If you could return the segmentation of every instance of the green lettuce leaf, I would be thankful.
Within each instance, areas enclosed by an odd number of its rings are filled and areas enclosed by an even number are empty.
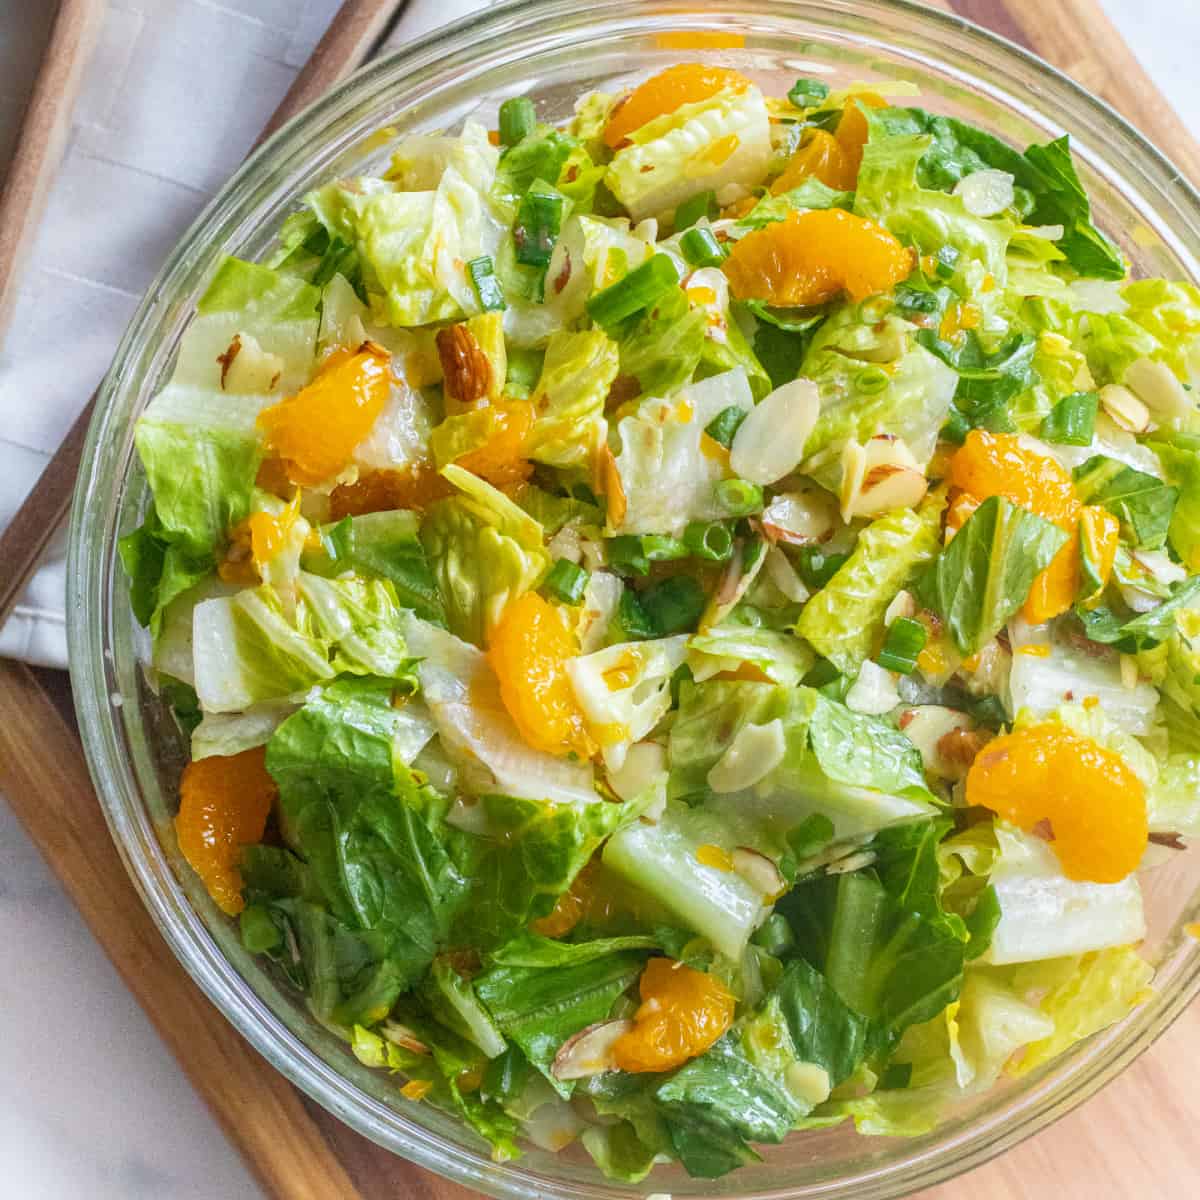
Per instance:
[[[917,336],[918,342],[957,372],[959,378],[954,398],[955,406],[968,427],[988,429],[994,432],[1012,432],[1017,428],[1009,408],[1011,402],[1031,385],[1033,378],[1032,362],[1037,344],[1035,339],[1025,334],[1014,334],[990,354],[984,350],[975,331],[969,329],[957,343],[944,342],[935,330],[921,330]]]
[[[642,395],[667,396],[690,381],[695,373],[706,348],[707,313],[701,308],[691,306],[682,288],[668,293],[636,321],[631,330],[620,339],[620,373],[636,380]]]
[[[1171,546],[1189,571],[1200,571],[1200,435],[1182,433],[1170,434],[1158,433],[1149,440],[1148,445],[1157,455],[1169,482],[1177,492],[1177,500],[1170,519],[1168,538]]]
[[[527,444],[527,453],[533,460],[557,467],[589,468],[607,436],[607,423],[604,417],[605,399],[618,370],[618,348],[602,331],[593,330],[575,333],[557,332],[549,337],[540,378],[532,397],[535,419]]]
[[[932,560],[937,550],[944,496],[937,492],[929,494],[917,510],[899,509],[874,521],[861,533],[850,556],[828,583],[807,602],[795,630],[845,675],[852,678],[873,652],[875,640],[882,633],[884,613],[889,603],[919,567]]]
[[[388,582],[376,579],[368,580],[355,576],[327,579],[301,572],[298,582],[299,595],[307,606],[316,635],[334,648],[331,664],[337,673],[369,674],[394,678],[406,674],[407,650],[399,625],[399,608],[394,590]]]
[[[1045,568],[1068,536],[1063,530],[998,496],[990,497],[972,514],[917,585],[917,593],[923,604],[943,618],[958,650],[967,656],[988,642],[1023,604],[1036,575]]]
[[[419,517],[404,509],[343,518],[338,524],[322,526],[320,547],[306,550],[300,563],[305,571],[328,578],[352,571],[362,576],[387,581],[394,588],[398,603],[423,619],[440,623],[445,620],[440,595],[419,537]]]
[[[616,1001],[640,976],[648,944],[646,939],[609,939],[572,945],[550,944],[554,950],[540,946],[549,939],[518,938],[511,961],[503,946],[490,957],[488,968],[474,979],[475,991],[502,1032],[515,1043],[562,1097],[570,1096],[575,1083],[555,1079],[550,1068],[561,1044],[583,1028],[606,1019]],[[531,949],[543,951],[531,955]]]
[[[1123,534],[1135,545],[1148,549],[1158,549],[1165,544],[1179,493],[1176,488],[1163,483],[1160,479],[1103,455],[1097,455],[1090,458],[1073,472],[1077,494],[1083,503],[1102,505],[1120,519]]]

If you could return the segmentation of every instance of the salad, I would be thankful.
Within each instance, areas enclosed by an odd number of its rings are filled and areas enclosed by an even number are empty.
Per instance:
[[[902,83],[830,89],[810,78],[773,97],[732,69],[683,63],[620,95],[585,94],[566,128],[542,123],[528,97],[505,99],[493,131],[469,119],[457,134],[379,135],[392,153],[384,174],[332,181],[302,196],[266,262],[220,261],[180,347],[174,374],[135,428],[153,504],[120,546],[135,615],[150,631],[154,682],[191,744],[175,824],[180,851],[251,953],[265,955],[364,1065],[394,1074],[399,1096],[456,1112],[505,1162],[527,1142],[557,1151],[576,1141],[609,1177],[634,1182],[673,1159],[694,1176],[716,1177],[758,1157],[757,1147],[849,1120],[864,1134],[917,1135],[1002,1076],[1024,1075],[1126,1014],[1150,993],[1140,880],[1200,830],[1200,292],[1188,284],[1130,277],[1120,250],[1096,227],[1065,138],[1020,151],[979,128],[928,111]]]

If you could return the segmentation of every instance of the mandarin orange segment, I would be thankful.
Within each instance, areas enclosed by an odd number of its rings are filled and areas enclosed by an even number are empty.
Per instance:
[[[386,403],[392,383],[391,356],[386,350],[368,341],[357,352],[336,351],[329,356],[312,382],[293,396],[261,412],[257,422],[266,433],[267,448],[284,460],[287,475],[295,484],[316,485],[336,475],[348,465],[358,444],[365,438]]]
[[[456,459],[457,465],[486,480],[497,488],[511,487],[528,479],[533,469],[532,463],[524,456],[524,450],[533,422],[532,404],[525,400],[502,400],[490,407],[495,415],[495,430],[485,444]]]
[[[594,881],[595,870],[590,862],[577,875],[568,889],[558,896],[554,907],[550,913],[531,922],[530,929],[540,936],[554,939],[563,937],[573,929],[587,914],[594,900]]]
[[[535,593],[527,593],[509,604],[492,632],[488,658],[499,681],[501,697],[524,740],[533,747],[560,757],[572,753],[587,760],[598,749],[588,732],[567,672],[567,662],[578,653],[577,643],[552,604]]]
[[[184,770],[180,785],[180,809],[174,821],[180,850],[204,884],[215,903],[228,915],[236,915],[244,906],[241,877],[237,866],[243,846],[260,842],[277,789],[265,766],[265,747],[258,747],[230,757],[213,756],[192,761]]]
[[[812,176],[830,188],[844,191],[853,190],[856,182],[856,172],[851,161],[836,138],[824,130],[810,130],[780,176],[773,183],[770,190],[773,195],[779,195],[799,186]]]
[[[331,519],[336,522],[346,516],[358,516],[368,513],[401,509],[424,510],[437,500],[452,495],[454,490],[429,463],[419,463],[401,470],[379,470],[363,473],[354,484],[339,485],[330,495]]]
[[[1039,831],[1047,836],[1066,874],[1070,879],[1100,883],[1118,883],[1139,866],[1148,841],[1145,795],[1142,783],[1119,755],[1055,722],[1027,727],[991,740],[976,757],[966,777],[966,804],[984,807],[1027,832]]]
[[[1018,435],[972,430],[951,460],[950,481],[978,504],[996,494],[1050,521],[1068,533],[1068,540],[1034,581],[1022,612],[1027,620],[1037,625],[1068,610],[1079,589],[1080,557],[1076,533],[1082,509],[1070,474],[1053,458],[1022,446]]]
[[[864,92],[854,96],[847,101],[838,125],[835,136],[847,160],[850,182],[847,191],[855,186],[863,155],[864,148],[869,138],[869,126],[863,111],[863,106],[877,109],[887,107],[888,103],[884,98],[874,93]]]
[[[774,222],[738,241],[722,266],[738,299],[759,299],[778,306],[807,306],[827,302],[845,291],[856,301],[889,290],[911,273],[914,257],[886,228],[837,208],[790,213],[786,221]]]
[[[619,1038],[613,1048],[615,1065],[621,1070],[635,1073],[668,1071],[703,1053],[722,1037],[733,1022],[735,999],[717,978],[669,958],[660,957],[649,960],[638,984],[642,1002],[634,1017],[634,1028]]]
[[[750,81],[738,72],[730,69],[695,63],[685,63],[671,67],[645,81],[614,106],[604,130],[604,142],[612,149],[618,149],[632,133],[655,118],[675,111],[684,105],[704,101],[728,88],[743,90],[750,86]]]

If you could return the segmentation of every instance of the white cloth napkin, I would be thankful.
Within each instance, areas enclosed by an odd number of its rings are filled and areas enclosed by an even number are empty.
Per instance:
[[[71,138],[22,280],[10,329],[0,350],[0,527],[8,522],[104,373],[126,324],[165,257],[205,202],[233,172],[341,5],[336,0],[111,0],[75,111]],[[65,537],[57,538],[0,636],[0,655],[60,668],[67,664],[64,606]],[[0,0],[0,172],[7,161],[55,6]],[[430,30],[486,6],[489,0],[410,0],[387,46],[395,49]]]

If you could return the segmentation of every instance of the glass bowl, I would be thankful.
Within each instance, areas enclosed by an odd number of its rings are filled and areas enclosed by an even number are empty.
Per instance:
[[[388,151],[368,135],[384,125],[411,132],[453,127],[472,114],[494,127],[497,106],[507,96],[530,93],[544,119],[564,120],[581,91],[616,88],[680,60],[702,59],[735,67],[781,94],[797,75],[821,76],[838,86],[855,80],[904,79],[920,84],[926,106],[970,119],[1021,145],[1070,132],[1100,222],[1120,243],[1137,273],[1200,280],[1200,199],[1165,158],[1110,109],[1035,57],[959,19],[900,0],[712,0],[639,4],[624,0],[525,0],[453,25],[366,68],[284,128],[251,158],[196,221],[152,285],[119,346],[92,424],[72,514],[69,613],[72,675],[83,739],[101,803],[126,866],[169,945],[199,985],[258,1051],[317,1102],[383,1147],[485,1193],[531,1200],[605,1200],[653,1192],[783,1199],[897,1197],[971,1168],[1069,1111],[1124,1068],[1163,1031],[1200,988],[1200,946],[1182,931],[1197,904],[1200,854],[1178,853],[1147,877],[1148,955],[1158,967],[1158,993],[1122,1022],[1029,1077],[964,1101],[935,1132],[914,1140],[864,1138],[845,1128],[794,1136],[753,1164],[716,1183],[688,1179],[677,1167],[659,1169],[638,1189],[606,1182],[582,1155],[531,1150],[519,1162],[498,1167],[472,1133],[448,1116],[400,1097],[393,1079],[360,1066],[343,1044],[312,1018],[298,997],[241,949],[234,926],[218,912],[180,858],[170,821],[185,748],[141,673],[147,647],[132,617],[115,549],[118,537],[139,523],[148,493],[133,447],[133,422],[169,373],[180,337],[221,254],[260,257],[299,194],[322,181],[380,166]]]

